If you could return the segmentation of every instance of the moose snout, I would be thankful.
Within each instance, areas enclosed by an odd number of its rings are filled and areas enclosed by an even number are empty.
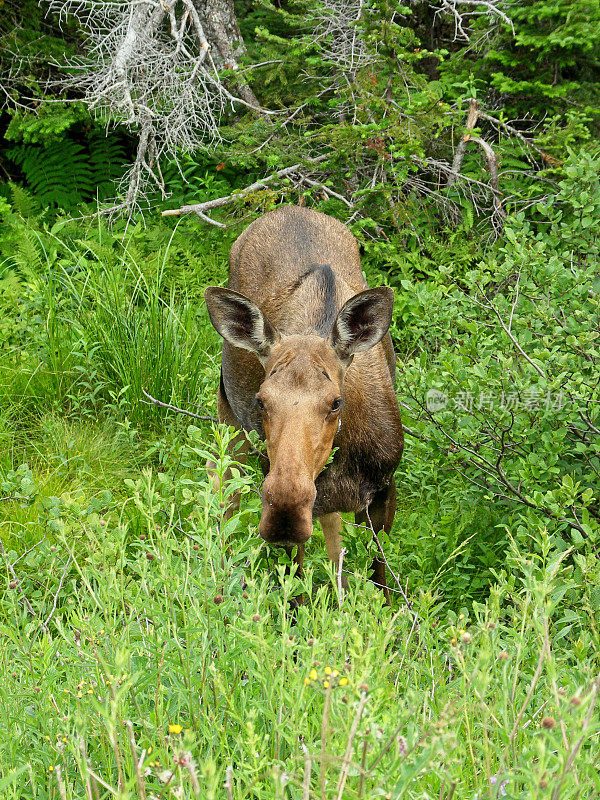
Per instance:
[[[313,528],[312,511],[316,496],[316,489],[313,481],[285,481],[284,477],[270,473],[265,480],[263,488],[263,509],[259,527],[260,536],[270,544],[285,546],[302,544],[310,538]]]

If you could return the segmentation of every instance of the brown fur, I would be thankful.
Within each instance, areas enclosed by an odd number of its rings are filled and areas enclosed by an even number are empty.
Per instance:
[[[231,248],[229,288],[254,302],[281,336],[263,359],[224,340],[219,408],[220,418],[241,428],[257,430],[266,440],[269,463],[263,490],[263,513],[259,530],[263,538],[276,544],[301,546],[312,533],[312,517],[323,517],[329,555],[339,559],[339,535],[336,531],[336,512],[355,512],[360,522],[371,519],[376,530],[391,530],[395,508],[394,473],[403,449],[402,426],[393,384],[395,360],[389,332],[371,349],[355,354],[350,366],[339,358],[329,336],[335,317],[346,301],[368,288],[361,270],[358,242],[343,224],[323,214],[300,207],[284,206],[256,220],[242,233]],[[374,564],[375,580],[385,586],[385,571],[380,561]],[[341,426],[338,432],[339,413],[331,411],[333,401],[342,396]],[[331,464],[323,470],[333,445],[338,449]],[[257,395],[265,406],[264,412],[255,404]]]

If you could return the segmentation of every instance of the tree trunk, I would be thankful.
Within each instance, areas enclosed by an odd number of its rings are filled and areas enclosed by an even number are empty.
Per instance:
[[[211,55],[217,67],[236,71],[239,67],[238,58],[245,53],[245,48],[235,13],[233,0],[194,0],[194,4],[197,9],[211,47]],[[240,78],[237,94],[244,100],[258,109],[260,105],[254,93],[244,80]]]

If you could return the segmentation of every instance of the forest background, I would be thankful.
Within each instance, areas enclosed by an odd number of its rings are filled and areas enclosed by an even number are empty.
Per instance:
[[[0,599],[0,789],[6,798],[194,797],[255,798],[590,798],[600,796],[597,696],[600,689],[599,412],[600,9],[590,0],[414,0],[401,5],[385,0],[147,0],[0,0]],[[366,578],[375,545],[347,519],[344,536],[350,591],[344,594],[326,559],[320,531],[310,540],[305,577],[286,574],[286,557],[258,545],[259,470],[253,460],[215,495],[205,470],[207,457],[230,467],[229,431],[214,422],[220,344],[202,302],[206,285],[226,283],[228,248],[249,221],[283,203],[300,203],[338,217],[358,236],[367,280],[396,289],[393,335],[398,361],[397,393],[406,425],[406,451],[397,475],[399,507],[393,534],[381,540],[390,566],[391,608]],[[240,513],[223,517],[233,490],[244,491]],[[288,599],[302,590],[308,601],[291,616]],[[195,413],[193,420],[150,399]]]

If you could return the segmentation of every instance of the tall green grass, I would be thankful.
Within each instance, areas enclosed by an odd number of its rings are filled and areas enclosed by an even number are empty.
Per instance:
[[[571,580],[563,559],[552,557],[545,533],[538,533],[539,557],[511,548],[510,575],[500,576],[487,601],[466,614],[441,615],[435,597],[425,592],[409,607],[399,599],[389,609],[362,569],[356,570],[347,593],[339,595],[335,578],[316,579],[310,555],[304,578],[286,574],[257,543],[256,514],[225,521],[226,495],[219,499],[204,468],[205,445],[194,431],[182,454],[187,474],[147,472],[130,483],[127,501],[88,509],[75,503],[56,506],[49,534],[28,554],[7,553],[0,619],[0,666],[5,677],[0,686],[0,771],[7,800],[37,798],[320,798],[449,798],[453,797],[592,798],[600,789],[598,773],[598,651],[585,642],[564,647],[565,628],[557,626],[563,596]],[[230,463],[225,451],[228,436],[218,434],[214,456],[223,471]],[[250,480],[242,477],[252,510],[257,511]],[[290,600],[302,591],[306,602],[293,611]],[[178,511],[185,496],[189,504],[183,520]],[[127,505],[136,510],[136,526],[127,515]]]
[[[177,304],[172,291],[166,299],[162,298],[161,273],[157,275],[153,284],[148,283],[141,272],[129,265],[121,265],[105,273],[95,275],[85,288],[85,302],[81,305],[78,318],[72,320],[80,337],[86,341],[105,383],[105,390],[113,403],[127,402],[129,419],[136,424],[151,425],[164,416],[159,407],[148,407],[144,392],[163,402],[194,409],[205,395],[206,386],[217,370],[216,358],[211,359],[208,353],[216,337],[208,332],[203,312],[185,302]]]

